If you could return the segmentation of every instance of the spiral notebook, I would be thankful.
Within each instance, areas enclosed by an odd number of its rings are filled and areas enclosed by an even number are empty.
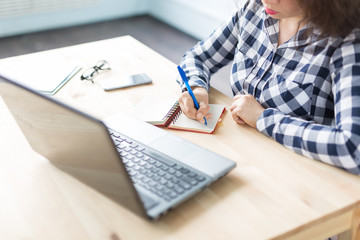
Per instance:
[[[163,126],[172,129],[197,132],[204,133],[213,133],[219,121],[221,121],[221,116],[225,110],[225,106],[217,104],[209,104],[210,108],[209,113],[212,115],[211,118],[207,119],[207,125],[203,124],[196,120],[190,119],[182,113],[181,109],[177,100],[176,102],[165,103],[160,103],[156,105],[148,111],[142,111],[141,115],[142,116],[138,115],[139,118],[147,122],[156,126]]]

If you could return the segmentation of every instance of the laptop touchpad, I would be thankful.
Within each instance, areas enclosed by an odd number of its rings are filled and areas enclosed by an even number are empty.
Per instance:
[[[156,140],[149,144],[149,146],[167,155],[176,159],[180,159],[185,157],[199,150],[199,148],[198,147],[183,140],[182,139],[172,135],[168,134]]]

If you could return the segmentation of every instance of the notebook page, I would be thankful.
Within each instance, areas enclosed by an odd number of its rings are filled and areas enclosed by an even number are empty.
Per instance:
[[[186,130],[200,132],[212,133],[216,127],[217,123],[221,116],[226,106],[222,105],[214,104],[209,104],[210,108],[209,113],[211,113],[212,117],[208,119],[207,120],[207,125],[204,124],[199,122],[199,121],[187,118],[184,114],[180,114],[176,120],[169,127],[169,128]]]
[[[158,99],[157,100],[155,96],[153,99],[144,98],[141,102],[136,105],[135,108],[133,115],[137,118],[144,121],[154,125],[163,125],[166,121],[169,113],[173,106],[177,103],[176,99],[162,100]]]

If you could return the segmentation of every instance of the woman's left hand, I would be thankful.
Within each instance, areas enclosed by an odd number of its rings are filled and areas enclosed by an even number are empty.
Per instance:
[[[252,127],[256,128],[256,123],[258,119],[265,109],[260,105],[252,95],[248,94],[246,95],[237,95],[233,98],[233,102],[230,108],[231,113],[234,120],[239,124],[246,124]]]

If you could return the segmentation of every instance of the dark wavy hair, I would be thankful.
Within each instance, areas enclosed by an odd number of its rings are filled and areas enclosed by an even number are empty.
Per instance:
[[[360,28],[360,0],[297,0],[300,6],[305,12],[305,17],[303,21],[310,22],[316,26],[320,31],[323,36],[345,37],[355,28]]]

